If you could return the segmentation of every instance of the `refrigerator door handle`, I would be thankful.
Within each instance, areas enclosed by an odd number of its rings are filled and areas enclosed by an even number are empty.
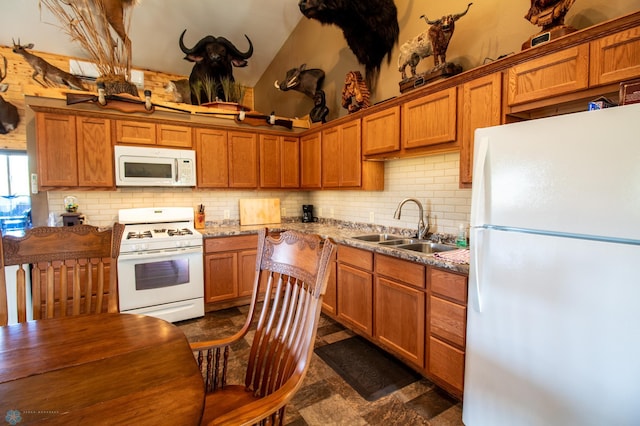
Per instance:
[[[469,278],[469,293],[474,292],[470,297],[477,312],[481,314],[482,310],[481,284],[480,280],[481,272],[480,254],[482,250],[482,243],[483,231],[486,230],[482,228],[472,227],[471,230],[470,240],[472,244],[470,252],[472,257],[471,262],[471,266]]]
[[[471,213],[470,217],[471,221],[471,226],[481,226],[485,224],[485,213],[486,185],[485,181],[487,156],[488,156],[489,141],[488,137],[481,137],[476,142],[476,148],[474,168],[473,172],[474,184],[479,186],[472,191],[471,209]]]

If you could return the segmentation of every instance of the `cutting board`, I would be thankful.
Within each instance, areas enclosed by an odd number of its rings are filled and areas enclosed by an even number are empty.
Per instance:
[[[262,199],[239,199],[240,221],[240,225],[258,225],[280,223],[281,221],[280,199],[276,198],[266,198]]]

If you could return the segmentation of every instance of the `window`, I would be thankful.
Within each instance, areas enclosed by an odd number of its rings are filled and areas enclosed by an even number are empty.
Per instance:
[[[26,152],[18,151],[0,151],[0,226],[3,234],[8,233],[20,233],[26,228],[31,226],[31,202],[29,192],[28,158]]]

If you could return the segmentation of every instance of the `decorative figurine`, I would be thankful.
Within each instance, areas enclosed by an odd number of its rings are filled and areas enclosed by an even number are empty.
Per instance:
[[[398,59],[398,71],[401,72],[402,80],[400,84],[401,92],[420,86],[433,79],[454,75],[462,71],[461,65],[446,62],[446,51],[455,29],[455,22],[467,13],[473,3],[469,3],[465,11],[461,13],[446,15],[437,20],[430,20],[424,15],[420,16],[431,27],[400,47],[400,53]],[[434,61],[434,68],[420,75],[417,74],[416,69],[421,60],[433,55]],[[407,77],[406,66],[410,66],[411,77]]]
[[[566,13],[576,0],[531,0],[531,5],[529,11],[524,17],[533,24],[542,27],[542,31],[532,37],[522,44],[522,50],[544,43],[556,38],[570,33],[577,30],[573,27],[565,25],[564,20]]]
[[[342,106],[347,109],[350,114],[359,110],[370,106],[369,97],[370,99],[370,92],[360,72],[358,71],[351,71],[347,73],[344,86],[342,93]]]
[[[310,114],[310,120],[315,123],[318,122],[322,123],[326,123],[326,118],[329,112],[329,110],[326,104],[325,92],[322,90],[317,90],[314,96],[314,101],[315,105]]]

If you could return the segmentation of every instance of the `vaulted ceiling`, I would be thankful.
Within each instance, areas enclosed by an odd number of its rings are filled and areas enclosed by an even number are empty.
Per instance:
[[[247,67],[234,69],[235,79],[249,86],[254,86],[282,45],[303,16],[299,11],[297,0],[139,0],[133,10],[129,35],[132,42],[132,63],[134,68],[184,75],[188,75],[193,64],[183,59],[184,55],[177,42],[183,30],[187,30],[184,40],[189,48],[206,35],[223,36],[231,41],[243,52],[249,47],[244,34],[250,38],[254,46],[254,52]],[[43,7],[39,9],[39,0],[2,0],[0,8],[0,45],[12,46],[12,39],[20,39],[22,44],[34,43],[33,50],[84,58],[88,57],[78,44],[70,41],[69,37],[60,27],[60,23]]]

